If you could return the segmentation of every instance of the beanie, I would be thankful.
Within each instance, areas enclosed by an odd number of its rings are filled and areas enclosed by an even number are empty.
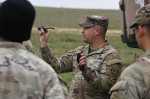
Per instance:
[[[7,0],[3,2],[0,7],[0,36],[8,40],[16,42],[20,42],[25,41],[30,39],[32,27],[35,17],[35,10],[31,3],[29,1],[25,0]]]

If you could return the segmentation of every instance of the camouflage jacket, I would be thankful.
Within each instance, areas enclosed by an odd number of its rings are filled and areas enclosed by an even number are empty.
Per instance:
[[[54,70],[59,73],[64,72],[69,72],[73,71],[72,84],[71,82],[70,93],[70,97],[76,99],[84,99],[81,97],[84,97],[86,99],[104,99],[109,96],[107,94],[109,90],[116,81],[121,72],[121,61],[117,52],[107,41],[107,44],[100,48],[88,54],[89,49],[89,45],[83,46],[81,46],[76,49],[70,51],[64,55],[59,59],[60,58],[55,57],[51,49],[47,46],[46,46],[42,48],[41,49],[42,56],[45,61],[53,66]],[[81,52],[85,53],[87,55],[86,58],[88,70],[86,74],[82,78],[82,73],[79,69],[77,65],[77,60],[76,62],[77,57],[77,53],[81,53]]]
[[[24,41],[23,44],[26,49],[30,52],[34,54],[35,54],[35,51],[33,46],[30,40],[26,41]]]
[[[23,45],[18,43],[8,42],[0,42],[0,99],[65,99],[65,97],[61,86],[56,73],[55,72],[50,66],[41,59],[27,51]]]
[[[134,63],[126,68],[119,78],[116,84],[111,88],[110,92],[112,95],[111,94],[111,99],[150,99],[150,49],[142,55],[139,60]]]

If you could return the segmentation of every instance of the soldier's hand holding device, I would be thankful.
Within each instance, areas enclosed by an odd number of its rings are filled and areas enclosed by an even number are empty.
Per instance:
[[[77,61],[79,65],[79,69],[84,73],[86,73],[87,69],[86,55],[83,53],[77,53]]]
[[[82,58],[81,53],[78,53],[77,55],[77,59],[78,65],[80,61],[81,56]],[[82,65],[80,66],[79,64],[79,68],[82,72],[84,69],[84,65]]]
[[[56,29],[52,27],[48,27],[40,26],[36,28],[40,31],[40,37],[41,47],[43,47],[48,45],[48,40],[50,36],[50,31],[47,30],[50,29]]]

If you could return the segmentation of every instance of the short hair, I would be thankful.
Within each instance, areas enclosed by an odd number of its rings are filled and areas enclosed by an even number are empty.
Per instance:
[[[103,37],[105,38],[106,33],[107,29],[106,27],[101,27],[103,26],[94,25],[97,27],[99,27]]]

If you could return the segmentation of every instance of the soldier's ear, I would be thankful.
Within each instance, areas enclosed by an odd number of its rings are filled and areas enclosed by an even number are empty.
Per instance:
[[[98,27],[95,27],[95,28],[94,32],[95,30],[95,35],[98,35],[100,33],[100,29],[102,28]]]
[[[145,34],[144,29],[145,28],[139,25],[138,28],[138,34],[137,32],[138,37],[143,37]]]

